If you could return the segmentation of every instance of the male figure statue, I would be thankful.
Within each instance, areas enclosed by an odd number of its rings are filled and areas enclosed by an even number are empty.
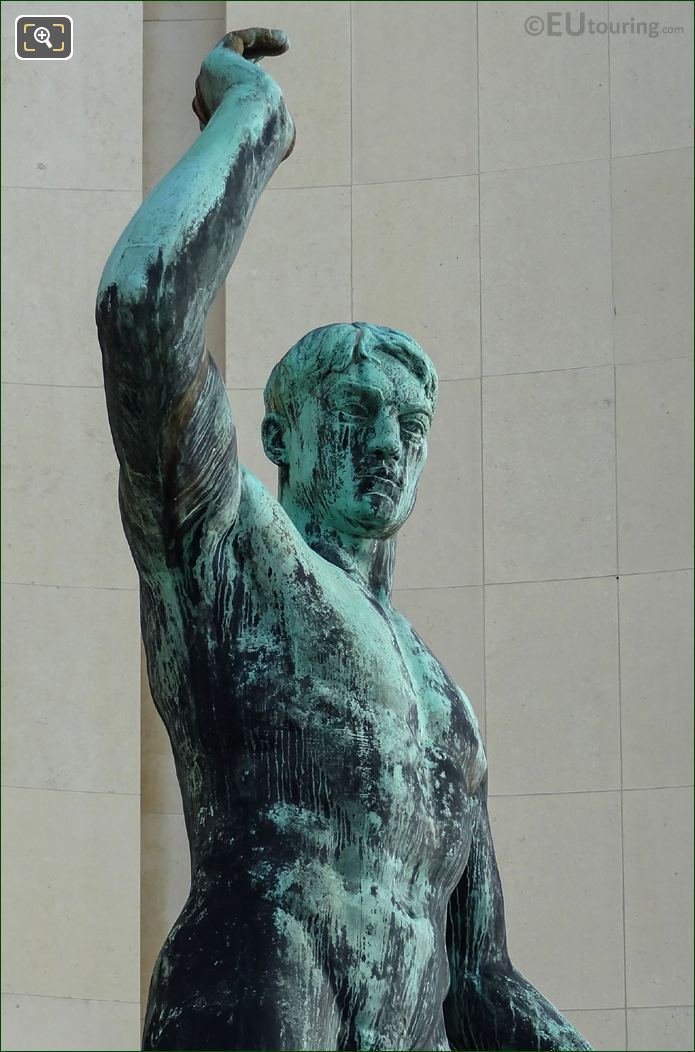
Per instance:
[[[140,576],[143,631],[152,693],[170,736],[182,793],[192,858],[191,893],[161,952],[152,980],[144,1037],[145,1049],[380,1049],[587,1049],[582,1037],[512,966],[507,956],[502,897],[487,817],[484,754],[472,707],[390,600],[396,533],[413,507],[436,399],[436,374],[421,347],[399,331],[362,324],[337,324],[307,334],[276,366],[265,390],[264,449],[280,470],[277,501],[237,461],[234,427],[223,383],[204,346],[204,324],[211,301],[229,271],[260,193],[293,144],[294,128],[276,83],[252,60],[286,50],[286,38],[278,31],[249,30],[227,35],[202,64],[194,106],[204,130],[196,143],[154,190],[123,233],[105,268],[96,305],[109,415],[120,466],[120,499],[124,526]]]

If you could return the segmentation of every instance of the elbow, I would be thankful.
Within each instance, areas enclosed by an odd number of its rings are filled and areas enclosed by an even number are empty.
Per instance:
[[[152,309],[161,295],[164,275],[163,254],[161,248],[153,253],[154,246],[146,245],[127,245],[123,247],[117,244],[107,262],[102,273],[97,293],[97,318],[105,322],[117,313],[132,310],[145,303]]]
[[[136,290],[127,287],[116,277],[108,282],[102,281],[97,292],[95,318],[99,343],[105,358],[117,350],[120,357],[127,346],[133,347],[137,342],[138,333],[145,316],[143,309],[144,305],[143,297],[137,295]]]
[[[167,321],[171,312],[166,310],[166,297],[164,291],[162,254],[160,250],[155,258],[139,256],[137,260],[133,259],[132,250],[128,250],[115,260],[115,250],[105,267],[97,290],[95,316],[100,343],[104,352],[112,344],[149,344],[167,337],[168,328]]]

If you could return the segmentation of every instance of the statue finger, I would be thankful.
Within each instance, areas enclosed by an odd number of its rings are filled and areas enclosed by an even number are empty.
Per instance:
[[[243,56],[255,62],[266,56],[283,54],[290,47],[286,32],[280,30],[254,27],[247,29],[234,31],[225,37],[225,44],[239,53],[239,41],[243,46]]]

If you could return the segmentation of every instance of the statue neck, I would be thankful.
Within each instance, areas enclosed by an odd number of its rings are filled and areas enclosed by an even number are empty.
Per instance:
[[[279,496],[280,503],[309,546],[326,560],[338,566],[348,574],[358,579],[362,586],[380,602],[390,601],[395,563],[396,545],[396,536],[387,539],[361,538],[342,533],[331,525],[319,522],[304,508],[296,503],[286,487],[281,486]]]

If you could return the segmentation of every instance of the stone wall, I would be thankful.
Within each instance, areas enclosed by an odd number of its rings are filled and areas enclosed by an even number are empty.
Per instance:
[[[130,211],[198,133],[189,100],[200,59],[228,27],[269,24],[289,30],[293,51],[272,64],[297,121],[297,148],[270,183],[210,324],[210,344],[228,379],[243,461],[273,489],[275,471],[260,451],[261,390],[271,367],[297,337],[315,325],[353,317],[411,331],[434,358],[441,378],[440,404],[418,506],[400,541],[395,600],[470,696],[486,734],[493,828],[505,892],[511,958],[602,1050],[692,1048],[692,848],[691,481],[692,344],[690,300],[692,7],[686,3],[591,3],[585,17],[628,25],[624,32],[567,34],[562,3],[559,36],[526,32],[548,9],[541,3],[230,2],[154,3],[136,4],[67,4],[86,42],[90,25],[104,43],[98,60],[83,53],[80,83],[9,59],[8,121],[22,147],[6,167],[7,239],[16,264],[7,270],[5,382],[8,631],[6,805],[15,846],[6,874],[12,907],[4,988],[9,1048],[135,1048],[132,1002],[137,1001],[137,688],[138,662],[135,582],[116,517],[114,460],[106,431],[91,310],[101,264]],[[142,999],[155,956],[186,895],[189,874],[180,800],[166,737],[142,683]],[[52,110],[57,101],[73,122],[68,150]],[[27,8],[3,3],[3,47],[15,15]],[[659,23],[657,35],[628,30],[631,22]],[[34,250],[47,233],[58,243],[49,254]]]

